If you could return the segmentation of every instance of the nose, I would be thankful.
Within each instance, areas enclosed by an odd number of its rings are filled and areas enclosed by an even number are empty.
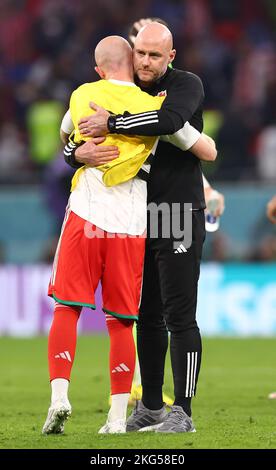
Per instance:
[[[150,62],[149,57],[149,55],[145,54],[143,58],[143,59],[142,63],[144,67],[148,67]]]

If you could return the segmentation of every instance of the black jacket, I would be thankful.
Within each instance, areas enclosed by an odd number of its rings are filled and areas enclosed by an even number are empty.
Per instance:
[[[189,72],[168,68],[164,76],[156,82],[152,88],[145,90],[153,96],[166,91],[167,96],[160,110],[153,112],[131,115],[127,112],[123,115],[117,116],[110,119],[110,131],[125,134],[150,135],[161,135],[172,134],[182,128],[187,121],[201,132],[203,128],[202,109],[204,94],[202,83],[199,77]],[[190,151],[184,152],[171,144],[160,141],[152,163],[148,185],[148,202],[163,203],[178,203],[191,202],[196,209],[205,207],[202,179],[202,174],[200,161]]]

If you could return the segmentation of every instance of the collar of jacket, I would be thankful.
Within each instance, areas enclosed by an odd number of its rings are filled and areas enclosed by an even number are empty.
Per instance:
[[[152,92],[152,90],[159,86],[160,82],[164,79],[172,72],[173,68],[170,63],[165,73],[155,81],[151,87],[147,88],[142,88],[142,90],[147,92],[150,93]],[[135,84],[139,86],[139,81],[136,75],[135,77]]]

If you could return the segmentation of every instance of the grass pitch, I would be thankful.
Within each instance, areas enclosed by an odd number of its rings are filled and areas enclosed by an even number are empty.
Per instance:
[[[108,338],[104,336],[79,337],[70,390],[70,400],[73,407],[72,417],[67,423],[64,435],[41,436],[41,429],[46,417],[50,396],[47,367],[47,338],[23,339],[0,338],[0,368],[1,372],[0,391],[0,448],[7,449],[184,449],[276,449],[276,400],[267,400],[268,393],[276,388],[276,339],[204,339],[203,360],[197,394],[193,406],[193,418],[197,429],[196,433],[176,435],[160,435],[153,433],[133,433],[122,435],[98,435],[97,431],[105,422],[108,409],[108,392],[109,388],[108,367]],[[172,394],[172,380],[168,363],[165,387],[167,393]]]

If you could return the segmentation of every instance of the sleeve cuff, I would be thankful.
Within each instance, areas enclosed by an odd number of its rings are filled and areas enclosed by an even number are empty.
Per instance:
[[[201,134],[201,133],[194,128],[194,127],[189,124],[189,122],[186,122],[182,129],[171,135],[166,136],[162,136],[161,139],[172,144],[176,146],[182,150],[185,151],[189,149],[196,143],[199,138]]]
[[[107,122],[107,126],[110,133],[115,133],[116,131],[116,117],[115,115],[111,115],[111,117],[110,115]]]

